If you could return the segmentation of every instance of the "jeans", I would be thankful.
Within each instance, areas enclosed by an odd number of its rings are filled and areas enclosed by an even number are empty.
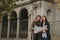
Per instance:
[[[42,40],[48,40],[48,38],[42,38]]]

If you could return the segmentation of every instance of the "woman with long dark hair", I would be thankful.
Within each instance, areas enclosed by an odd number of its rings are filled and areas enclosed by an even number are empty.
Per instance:
[[[35,28],[34,30],[35,24],[37,27],[41,27],[41,23],[40,19],[41,21],[41,16],[39,15],[38,14],[32,24],[32,27],[31,28],[33,32],[34,32]],[[36,33],[35,32],[33,36],[34,37],[33,40],[40,40],[41,38],[40,32]]]
[[[50,40],[51,39],[50,32],[50,25],[48,21],[47,20],[46,16],[44,14],[42,17],[42,25],[41,26],[47,29],[43,29],[42,34],[42,40]]]

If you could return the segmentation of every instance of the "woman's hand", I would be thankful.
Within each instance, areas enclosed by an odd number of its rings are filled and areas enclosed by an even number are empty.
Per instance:
[[[40,31],[45,31],[49,29],[47,28],[43,29]]]
[[[31,29],[34,30],[34,28]]]
[[[44,29],[45,31],[49,29],[47,28]]]
[[[48,30],[48,28],[45,29]]]

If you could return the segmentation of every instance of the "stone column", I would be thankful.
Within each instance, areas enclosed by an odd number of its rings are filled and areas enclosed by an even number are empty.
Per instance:
[[[31,20],[30,18],[31,22],[30,24],[32,25],[33,19],[34,21],[33,16],[33,12],[32,10]],[[31,40],[35,40],[32,38],[34,38],[33,33],[31,30]],[[32,27],[31,25],[30,27]]]
[[[1,37],[2,25],[2,20],[0,20],[0,37]]]
[[[44,1],[42,1],[42,15],[46,15],[47,16],[48,4],[48,2]]]
[[[31,23],[30,19],[31,19],[29,16],[28,23],[28,39],[26,40],[30,39],[28,40],[31,40],[31,36],[30,25],[30,21]]]
[[[32,40],[31,37],[31,26],[33,18],[32,17],[32,12],[33,14],[32,9],[27,10],[29,11],[28,14],[29,12],[28,17],[29,17],[28,22],[28,36],[27,40]]]
[[[17,32],[16,36],[17,34],[16,38],[19,38],[19,21],[20,19],[19,12],[17,12]]]
[[[7,34],[7,38],[9,38],[9,34],[10,26],[10,13],[8,13],[8,27]]]

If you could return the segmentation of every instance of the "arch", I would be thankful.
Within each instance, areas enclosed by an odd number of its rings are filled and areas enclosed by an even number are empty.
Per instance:
[[[7,13],[4,13],[2,24],[2,29],[1,34],[1,38],[7,38],[7,34],[8,22],[8,17]]]
[[[47,17],[51,11],[49,8],[47,11]]]
[[[47,11],[47,16],[48,22],[51,18],[51,10],[49,8]]]
[[[15,38],[16,36],[17,24],[17,13],[14,11],[11,12],[10,21],[10,29],[9,34],[9,38]]]
[[[19,30],[19,38],[27,38],[28,36],[28,13],[27,9],[23,8],[22,10],[21,8],[20,15],[20,24],[19,27],[20,25]]]
[[[22,10],[21,8],[20,15],[20,19],[28,19],[28,13],[27,9],[23,8]]]

